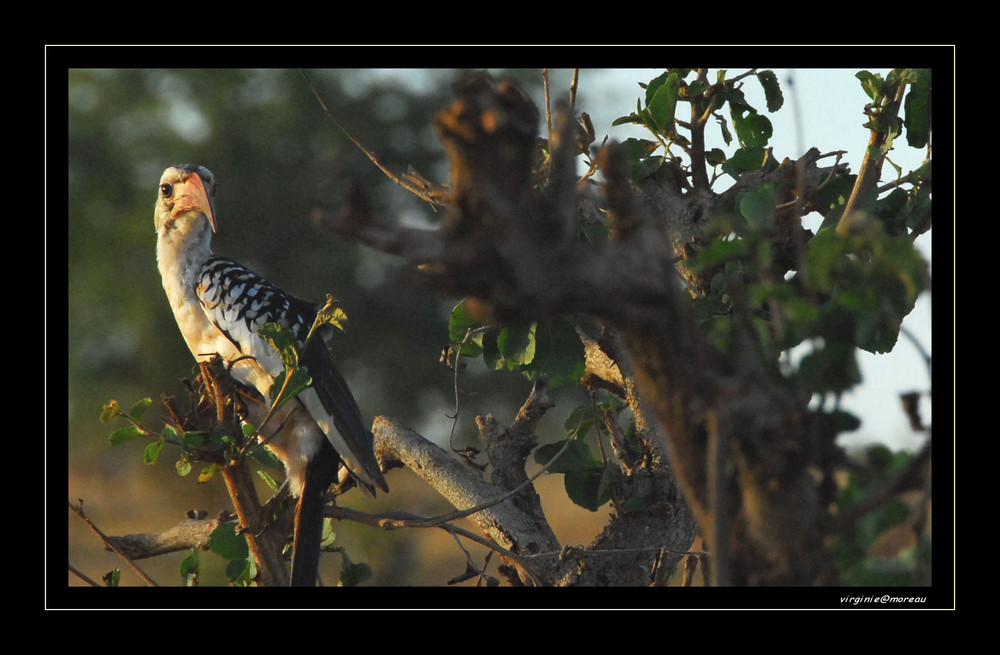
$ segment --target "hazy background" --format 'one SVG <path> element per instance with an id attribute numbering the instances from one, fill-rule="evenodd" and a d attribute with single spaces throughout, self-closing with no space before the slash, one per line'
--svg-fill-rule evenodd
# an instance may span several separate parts
<path id="1" fill-rule="evenodd" d="M 106 439 L 112 428 L 97 421 L 102 407 L 112 397 L 126 406 L 147 395 L 156 401 L 146 423 L 157 426 L 160 394 L 185 394 L 180 378 L 192 376 L 192 360 L 179 334 L 162 291 L 156 264 L 152 213 L 159 175 L 166 166 L 189 161 L 207 166 L 218 179 L 216 253 L 233 258 L 301 297 L 319 300 L 332 292 L 349 316 L 348 330 L 337 338 L 335 352 L 367 418 L 384 415 L 399 419 L 446 447 L 454 408 L 453 374 L 438 361 L 447 339 L 447 315 L 458 300 L 419 293 L 411 270 L 395 259 L 317 232 L 309 219 L 314 207 L 336 208 L 349 181 L 360 181 L 383 212 L 411 224 L 434 225 L 440 218 L 419 199 L 394 185 L 326 118 L 299 71 L 287 69 L 169 69 L 81 68 L 68 73 L 68 438 L 69 500 L 83 499 L 89 516 L 108 534 L 158 531 L 178 522 L 189 507 L 216 512 L 228 503 L 221 480 L 205 485 L 176 476 L 168 453 L 155 468 L 142 465 L 142 444 L 110 448 Z M 307 71 L 330 109 L 344 126 L 397 174 L 412 167 L 431 180 L 447 182 L 447 165 L 427 119 L 450 102 L 452 82 L 469 71 L 450 69 L 340 69 Z M 862 108 L 867 100 L 851 69 L 775 69 L 785 91 L 785 108 L 772 115 L 775 155 L 795 158 L 814 145 L 824 152 L 845 149 L 852 170 L 857 172 L 867 139 Z M 442 531 L 381 531 L 343 523 L 337 527 L 339 541 L 356 561 L 369 562 L 376 574 L 371 584 L 439 585 L 465 568 L 461 551 Z M 865 423 L 853 441 L 877 441 L 908 448 L 916 443 L 899 408 L 899 392 L 929 388 L 924 363 L 903 339 L 891 355 L 861 358 L 866 384 L 844 401 Z M 598 135 L 621 139 L 636 133 L 628 127 L 611 128 L 611 120 L 634 110 L 643 83 L 662 71 L 651 69 L 582 70 L 577 106 L 591 115 Z M 474 417 L 488 412 L 509 423 L 531 385 L 517 374 L 481 376 L 474 365 L 461 380 L 463 396 L 454 445 L 477 445 Z M 543 476 L 540 486 L 557 532 L 566 544 L 585 543 L 606 523 L 606 508 L 593 514 L 562 502 L 562 476 Z M 449 508 L 404 471 L 389 476 L 393 493 L 372 503 L 352 493 L 344 501 L 362 509 L 395 509 L 432 515 Z M 96 578 L 119 563 L 70 515 L 70 561 Z M 562 391 L 543 428 L 542 441 L 559 439 L 564 414 L 587 399 L 581 390 Z M 905 324 L 930 352 L 930 298 L 924 297 Z M 142 563 L 162 584 L 175 584 L 179 555 Z M 542 103 L 540 69 L 494 71 L 514 78 Z M 923 155 L 901 145 L 891 158 L 906 171 L 917 166 Z M 550 73 L 554 94 L 567 92 L 572 71 L 558 68 Z M 327 584 L 335 582 L 339 559 L 325 556 Z M 746 85 L 749 97 L 763 99 L 752 79 Z M 58 223 L 58 207 L 48 207 L 50 228 Z M 49 458 L 60 454 L 49 429 Z M 919 243 L 930 259 L 930 236 Z M 206 570 L 205 584 L 221 581 Z"/>

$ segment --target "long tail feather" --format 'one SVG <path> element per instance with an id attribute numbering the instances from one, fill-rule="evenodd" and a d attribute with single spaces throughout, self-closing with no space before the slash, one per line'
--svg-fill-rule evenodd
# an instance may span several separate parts
<path id="1" fill-rule="evenodd" d="M 331 445 L 325 441 L 320 452 L 307 466 L 304 486 L 296 507 L 294 527 L 294 545 L 290 586 L 297 587 L 311 587 L 317 584 L 324 515 L 325 495 L 328 488 L 335 481 L 338 467 L 338 458 Z"/>

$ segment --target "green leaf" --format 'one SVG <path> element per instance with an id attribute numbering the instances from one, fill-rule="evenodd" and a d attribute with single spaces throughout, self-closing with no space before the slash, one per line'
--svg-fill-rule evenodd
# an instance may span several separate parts
<path id="1" fill-rule="evenodd" d="M 656 172 L 662 165 L 665 159 L 661 156 L 653 156 L 638 161 L 631 165 L 630 164 L 629 173 L 634 180 L 642 180 Z"/>
<path id="2" fill-rule="evenodd" d="M 773 127 L 770 120 L 766 117 L 753 111 L 744 114 L 734 110 L 732 114 L 734 128 L 741 146 L 745 148 L 754 148 L 766 146 L 773 133 Z"/>
<path id="3" fill-rule="evenodd" d="M 258 333 L 278 354 L 286 368 L 297 368 L 299 359 L 298 354 L 299 341 L 291 331 L 276 323 L 270 322 L 258 329 Z"/>
<path id="4" fill-rule="evenodd" d="M 749 147 L 736 150 L 731 157 L 726 160 L 725 165 L 726 170 L 735 176 L 742 172 L 749 171 L 759 170 L 763 167 L 768 155 L 767 150 L 762 147 Z"/>
<path id="5" fill-rule="evenodd" d="M 247 558 L 249 554 L 249 548 L 245 536 L 236 530 L 237 524 L 234 520 L 219 525 L 212 533 L 209 538 L 209 550 L 228 560 Z"/>
<path id="6" fill-rule="evenodd" d="M 902 209 L 901 214 L 907 228 L 915 234 L 922 234 L 929 229 L 932 218 L 931 182 L 922 183 L 912 191 L 906 206 Z"/>
<path id="7" fill-rule="evenodd" d="M 827 228 L 835 226 L 839 221 L 840 217 L 853 189 L 856 179 L 856 175 L 837 175 L 822 185 L 818 190 L 816 200 L 817 208 L 824 217 L 820 230 Z"/>
<path id="8" fill-rule="evenodd" d="M 536 450 L 534 458 L 537 463 L 545 465 L 568 443 L 567 450 L 547 469 L 551 473 L 564 473 L 564 484 L 568 497 L 576 504 L 591 511 L 596 511 L 609 500 L 609 473 L 603 463 L 592 454 L 588 446 L 582 440 L 572 439 L 545 445 Z"/>
<path id="9" fill-rule="evenodd" d="M 757 78 L 764 90 L 766 100 L 767 110 L 772 113 L 779 110 L 783 104 L 783 95 L 776 74 L 770 70 L 757 72 Z"/>
<path id="10" fill-rule="evenodd" d="M 342 547 L 338 547 L 330 550 L 340 553 L 342 559 L 341 574 L 338 586 L 349 587 L 356 586 L 370 579 L 372 571 L 370 567 L 364 563 L 354 563 L 348 555 L 346 549 Z"/>
<path id="11" fill-rule="evenodd" d="M 847 391 L 861 382 L 861 375 L 856 359 L 856 352 L 853 346 L 843 343 L 833 342 L 818 348 L 803 357 L 798 366 L 797 377 L 803 384 L 803 388 L 815 393 L 830 393 L 839 394 Z"/>
<path id="12" fill-rule="evenodd" d="M 569 440 L 567 448 L 547 470 L 551 473 L 579 472 L 596 469 L 603 469 L 603 463 L 592 454 L 586 443 L 580 440 Z M 536 463 L 543 465 L 547 464 L 566 444 L 567 440 L 557 442 L 540 446 L 535 452 L 534 458 Z"/>
<path id="13" fill-rule="evenodd" d="M 181 442 L 182 447 L 196 450 L 209 451 L 218 451 L 222 445 L 222 440 L 220 436 L 216 434 L 196 431 L 189 431 L 182 436 Z"/>
<path id="14" fill-rule="evenodd" d="M 591 220 L 581 219 L 579 227 L 582 238 L 589 243 L 607 242 L 610 234 L 610 229 L 606 221 L 602 220 Z"/>
<path id="15" fill-rule="evenodd" d="M 339 307 L 332 305 L 335 301 L 331 295 L 327 294 L 327 300 L 325 305 L 317 313 L 314 323 L 317 327 L 321 325 L 328 324 L 332 325 L 343 331 L 344 325 L 348 320 L 345 312 Z"/>
<path id="16" fill-rule="evenodd" d="M 646 139 L 642 139 L 631 137 L 621 142 L 620 146 L 623 148 L 627 158 L 631 161 L 636 161 L 646 157 L 653 153 L 659 146 L 657 142 Z"/>
<path id="17" fill-rule="evenodd" d="M 679 96 L 680 80 L 675 72 L 667 75 L 657 87 L 653 90 L 652 97 L 647 100 L 649 114 L 654 122 L 654 126 L 659 132 L 667 134 L 674 133 L 674 120 L 677 102 Z"/>
<path id="18" fill-rule="evenodd" d="M 152 399 L 148 397 L 136 402 L 129 410 L 129 416 L 137 422 L 140 421 L 145 412 L 152 404 Z"/>
<path id="19" fill-rule="evenodd" d="M 340 586 L 349 587 L 360 585 L 371 578 L 372 571 L 369 565 L 365 563 L 353 563 L 345 559 L 342 566 L 340 580 L 339 582 Z"/>
<path id="20" fill-rule="evenodd" d="M 914 69 L 915 79 L 904 100 L 905 125 L 907 142 L 911 147 L 922 148 L 928 144 L 931 130 L 931 69 Z"/>
<path id="21" fill-rule="evenodd" d="M 148 433 L 139 426 L 133 424 L 129 424 L 112 432 L 109 438 L 110 445 L 119 445 L 130 441 L 136 438 L 144 436 Z"/>
<path id="22" fill-rule="evenodd" d="M 528 379 L 534 380 L 543 374 L 547 376 L 550 387 L 555 388 L 575 383 L 583 376 L 585 369 L 585 354 L 583 344 L 574 325 L 569 319 L 560 316 L 543 321 L 534 326 L 534 357 L 521 369 Z"/>
<path id="23" fill-rule="evenodd" d="M 731 144 L 733 138 L 731 133 L 728 128 L 728 123 L 725 118 L 717 113 L 713 113 L 714 116 L 719 124 L 723 140 L 726 146 Z"/>
<path id="24" fill-rule="evenodd" d="M 564 475 L 564 486 L 568 496 L 575 504 L 594 513 L 610 499 L 604 469 L 600 470 L 589 470 Z"/>
<path id="25" fill-rule="evenodd" d="M 449 318 L 449 337 L 452 343 L 461 346 L 460 355 L 471 357 L 476 357 L 483 353 L 483 335 L 481 330 L 470 335 L 470 330 L 476 330 L 481 327 L 478 321 L 474 318 L 469 310 L 467 302 L 463 300 L 453 309 Z"/>
<path id="26" fill-rule="evenodd" d="M 145 448 L 143 458 L 145 463 L 151 465 L 156 464 L 161 453 L 165 443 L 165 439 L 159 439 L 148 444 Z"/>
<path id="27" fill-rule="evenodd" d="M 860 80 L 864 91 L 869 98 L 874 101 L 878 99 L 882 95 L 883 81 L 881 75 L 872 73 L 866 70 L 856 73 L 856 78 Z"/>
<path id="28" fill-rule="evenodd" d="M 707 164 L 714 167 L 723 164 L 726 160 L 726 156 L 723 150 L 717 148 L 713 148 L 705 153 L 705 159 Z"/>
<path id="29" fill-rule="evenodd" d="M 333 528 L 333 521 L 328 517 L 324 517 L 321 538 L 321 546 L 323 548 L 332 546 L 336 539 L 336 534 Z"/>
<path id="30" fill-rule="evenodd" d="M 248 454 L 263 465 L 278 469 L 284 467 L 280 460 L 276 457 L 270 449 L 265 446 L 258 446 L 252 447 Z"/>
<path id="31" fill-rule="evenodd" d="M 815 419 L 819 432 L 825 437 L 830 439 L 842 433 L 856 431 L 861 425 L 861 421 L 855 416 L 848 412 L 840 410 L 835 410 L 827 412 L 818 412 L 814 414 Z"/>
<path id="32" fill-rule="evenodd" d="M 281 487 L 281 483 L 273 476 L 262 470 L 258 470 L 257 474 L 272 491 L 276 491 Z M 273 462 L 274 467 L 281 466 L 281 461 L 274 458 L 277 461 Z M 263 448 L 258 450 L 264 450 Z"/>
<path id="33" fill-rule="evenodd" d="M 102 578 L 103 583 L 104 581 L 105 586 L 115 588 L 119 586 L 121 573 L 120 569 L 114 569 L 106 574 Z"/>
<path id="34" fill-rule="evenodd" d="M 909 194 L 901 188 L 896 188 L 876 201 L 872 213 L 881 220 L 888 234 L 894 235 L 905 234 L 906 230 L 905 218 L 901 213 L 906 204 Z"/>
<path id="35" fill-rule="evenodd" d="M 629 165 L 630 173 L 633 179 L 640 180 L 655 172 L 662 164 L 663 158 L 658 156 L 654 157 L 650 155 L 660 146 L 654 141 L 635 138 L 627 138 L 620 144 L 624 151 Z"/>
<path id="36" fill-rule="evenodd" d="M 645 106 L 649 107 L 655 95 L 661 86 L 666 83 L 667 79 L 671 76 L 671 71 L 665 71 L 644 85 L 645 87 L 645 94 L 643 100 Z"/>
<path id="37" fill-rule="evenodd" d="M 897 342 L 900 322 L 912 310 L 917 298 L 931 283 L 926 263 L 908 236 L 888 236 L 878 223 L 872 222 L 867 232 L 853 235 L 840 235 L 832 230 L 821 230 L 807 245 L 800 273 L 807 289 L 828 295 L 829 299 L 822 305 L 814 333 L 828 341 L 832 339 L 851 344 L 873 353 L 889 352 Z"/>
<path id="38" fill-rule="evenodd" d="M 236 586 L 249 586 L 257 575 L 257 569 L 255 561 L 250 557 L 240 559 L 234 559 L 229 561 L 226 567 L 226 573 Z"/>
<path id="39" fill-rule="evenodd" d="M 611 126 L 616 126 L 624 124 L 637 124 L 641 123 L 641 119 L 638 113 L 632 113 L 631 114 L 614 119 Z"/>
<path id="40" fill-rule="evenodd" d="M 750 225 L 757 228 L 765 228 L 771 225 L 777 198 L 777 191 L 775 182 L 769 182 L 743 195 L 739 202 L 740 213 L 745 217 Z"/>
<path id="41" fill-rule="evenodd" d="M 693 272 L 699 273 L 707 271 L 727 262 L 740 260 L 749 253 L 749 247 L 746 241 L 742 239 L 715 239 L 693 258 L 689 262 L 689 266 Z"/>
<path id="42" fill-rule="evenodd" d="M 274 409 L 278 409 L 286 403 L 295 397 L 312 383 L 312 378 L 304 368 L 295 367 L 291 369 L 292 373 L 286 386 L 285 381 L 289 369 L 283 371 L 276 376 L 269 391 L 269 395 L 272 402 L 274 402 Z M 280 399 L 278 399 L 278 394 L 282 394 Z"/>
<path id="43" fill-rule="evenodd" d="M 200 569 L 200 560 L 198 548 L 192 548 L 188 556 L 183 559 L 179 565 L 179 573 L 186 586 L 195 586 Z"/>
<path id="44" fill-rule="evenodd" d="M 501 329 L 497 339 L 497 344 L 503 365 L 511 371 L 518 366 L 531 363 L 534 359 L 536 348 L 535 329 L 536 325 L 533 323 L 528 326 L 509 327 Z"/>
<path id="45" fill-rule="evenodd" d="M 594 411 L 592 407 L 588 406 L 582 406 L 572 409 L 564 422 L 564 433 L 568 439 L 580 439 L 586 436 L 594 424 Z M 553 451 L 552 456 L 558 451 Z"/>

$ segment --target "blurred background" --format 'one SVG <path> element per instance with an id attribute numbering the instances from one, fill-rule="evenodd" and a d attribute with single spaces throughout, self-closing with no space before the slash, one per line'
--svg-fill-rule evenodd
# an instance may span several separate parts
<path id="1" fill-rule="evenodd" d="M 447 317 L 459 300 L 420 293 L 412 270 L 393 258 L 319 232 L 309 218 L 314 208 L 337 209 L 349 182 L 359 182 L 384 214 L 411 225 L 434 226 L 442 215 L 385 177 L 324 113 L 301 72 L 293 69 L 137 69 L 81 68 L 68 71 L 68 492 L 71 503 L 82 499 L 88 516 L 108 535 L 153 532 L 175 525 L 189 508 L 216 513 L 229 505 L 221 479 L 204 484 L 176 475 L 168 452 L 155 467 L 143 465 L 140 441 L 112 448 L 106 438 L 115 426 L 97 420 L 105 403 L 116 398 L 125 408 L 147 395 L 155 401 L 144 422 L 150 429 L 162 425 L 161 395 L 185 395 L 182 378 L 193 378 L 193 362 L 170 313 L 156 268 L 153 209 L 160 172 L 169 165 L 197 162 L 212 170 L 218 182 L 216 253 L 234 259 L 302 298 L 321 300 L 331 293 L 350 317 L 345 332 L 337 336 L 333 349 L 368 421 L 380 414 L 402 421 L 447 448 L 455 406 L 454 375 L 439 360 L 447 339 Z M 462 69 L 344 69 L 305 71 L 336 119 L 397 175 L 413 168 L 431 181 L 447 183 L 447 163 L 427 119 L 450 103 L 452 83 L 470 72 Z M 861 112 L 865 99 L 851 69 L 838 71 L 801 71 L 786 92 L 786 108 L 773 117 L 776 137 L 784 132 L 790 140 L 775 148 L 779 157 L 796 157 L 813 144 L 825 152 L 851 146 L 852 170 L 857 171 L 866 140 Z M 441 530 L 380 530 L 342 522 L 333 527 L 352 560 L 371 565 L 374 585 L 441 585 L 465 569 L 465 553 Z M 474 417 L 489 413 L 509 424 L 531 387 L 519 374 L 485 374 L 473 362 L 460 380 L 462 400 L 452 446 L 478 446 Z M 611 128 L 611 121 L 634 110 L 641 88 L 659 70 L 582 70 L 578 106 L 592 115 L 598 137 L 627 138 L 628 128 Z M 607 523 L 607 507 L 593 514 L 566 502 L 561 476 L 543 476 L 538 484 L 557 534 L 565 544 L 586 544 Z M 396 470 L 389 478 L 392 493 L 373 502 L 352 491 L 341 501 L 362 510 L 396 510 L 432 515 L 451 509 L 410 474 Z M 834 127 L 840 142 L 823 145 L 831 107 L 824 103 L 810 133 L 790 105 L 790 92 L 811 85 L 848 106 L 850 133 Z M 69 561 L 95 579 L 121 564 L 72 513 L 69 518 Z M 563 390 L 543 426 L 542 442 L 560 439 L 564 412 L 587 401 L 583 390 Z M 140 563 L 163 585 L 180 584 L 176 568 L 186 552 Z M 491 71 L 513 78 L 543 106 L 541 69 Z M 202 584 L 222 584 L 221 563 L 204 553 Z M 550 71 L 554 93 L 566 94 L 573 71 Z M 328 585 L 337 582 L 340 556 L 326 555 L 323 576 Z M 923 365 L 911 350 L 901 377 L 912 381 Z M 920 331 L 930 349 L 929 311 L 921 305 Z M 906 427 L 901 411 L 892 428 L 876 428 L 875 439 Z M 485 552 L 465 544 L 480 566 Z M 122 584 L 137 584 L 139 579 L 126 569 Z M 793 80 L 787 69 L 778 79 Z"/>

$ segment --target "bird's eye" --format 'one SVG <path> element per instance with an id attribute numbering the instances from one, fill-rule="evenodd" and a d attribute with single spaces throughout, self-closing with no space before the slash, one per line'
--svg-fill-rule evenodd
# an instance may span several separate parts
<path id="1" fill-rule="evenodd" d="M 160 189 L 162 197 L 167 198 L 171 198 L 173 191 L 173 185 L 165 183 L 161 185 Z"/>

